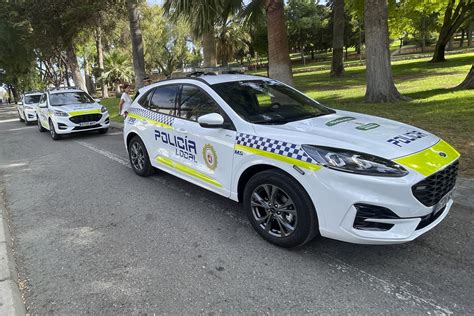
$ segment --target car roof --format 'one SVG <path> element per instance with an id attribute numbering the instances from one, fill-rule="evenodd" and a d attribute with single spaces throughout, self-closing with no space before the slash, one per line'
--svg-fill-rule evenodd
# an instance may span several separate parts
<path id="1" fill-rule="evenodd" d="M 216 75 L 203 75 L 195 78 L 198 78 L 205 81 L 210 85 L 212 85 L 220 83 L 231 82 L 239 81 L 260 80 L 269 80 L 271 79 L 265 77 L 259 76 L 250 75 L 236 74 L 220 74 Z"/>
<path id="2" fill-rule="evenodd" d="M 29 93 L 25 93 L 24 96 L 38 95 L 42 95 L 44 93 L 40 92 L 27 92 Z"/>

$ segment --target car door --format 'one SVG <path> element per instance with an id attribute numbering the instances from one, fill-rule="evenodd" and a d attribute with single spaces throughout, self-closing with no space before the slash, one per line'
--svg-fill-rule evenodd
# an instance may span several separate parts
<path id="1" fill-rule="evenodd" d="M 225 196 L 230 196 L 230 191 L 236 132 L 233 124 L 214 99 L 201 88 L 191 84 L 182 84 L 178 98 L 176 118 L 173 125 L 177 144 L 173 158 L 177 163 L 177 172 L 190 181 L 198 184 Z M 197 121 L 200 116 L 211 113 L 218 113 L 223 116 L 228 126 L 224 128 L 202 128 Z"/>
<path id="2" fill-rule="evenodd" d="M 44 93 L 41 97 L 39 103 L 37 107 L 37 112 L 40 123 L 44 128 L 49 128 L 48 114 L 47 97 L 46 93 Z"/>
<path id="3" fill-rule="evenodd" d="M 146 106 L 147 112 L 143 113 L 145 120 L 142 120 L 143 128 L 143 133 L 145 136 L 145 143 L 153 165 L 160 167 L 174 173 L 174 167 L 169 163 L 176 149 L 172 124 L 173 125 L 176 101 L 177 96 L 180 86 L 176 84 L 168 84 L 159 86 L 154 89 L 150 92 Z"/>

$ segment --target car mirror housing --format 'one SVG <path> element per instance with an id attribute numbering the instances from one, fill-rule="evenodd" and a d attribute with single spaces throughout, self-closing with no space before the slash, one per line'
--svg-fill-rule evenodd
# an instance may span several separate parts
<path id="1" fill-rule="evenodd" d="M 96 102 L 99 103 L 101 102 L 101 99 L 99 98 L 97 98 L 93 100 Z"/>
<path id="2" fill-rule="evenodd" d="M 47 104 L 45 103 L 43 104 L 42 104 L 37 105 L 41 108 L 46 108 L 47 106 Z"/>
<path id="3" fill-rule="evenodd" d="M 201 127 L 208 128 L 222 128 L 224 124 L 224 120 L 223 116 L 217 113 L 211 113 L 199 117 L 198 119 L 198 123 L 199 123 Z"/>

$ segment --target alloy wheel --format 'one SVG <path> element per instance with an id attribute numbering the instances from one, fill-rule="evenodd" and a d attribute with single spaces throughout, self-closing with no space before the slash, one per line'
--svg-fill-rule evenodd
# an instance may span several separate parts
<path id="1" fill-rule="evenodd" d="M 253 192 L 251 196 L 251 203 L 252 215 L 259 226 L 268 234 L 279 238 L 287 237 L 294 233 L 297 225 L 297 211 L 294 203 L 288 194 L 282 189 L 274 185 L 268 184 L 264 184 L 257 187 Z"/>
<path id="2" fill-rule="evenodd" d="M 145 156 L 143 148 L 140 143 L 136 142 L 134 142 L 131 147 L 131 156 L 130 154 L 131 161 L 135 169 L 140 171 L 143 170 L 145 162 Z"/>

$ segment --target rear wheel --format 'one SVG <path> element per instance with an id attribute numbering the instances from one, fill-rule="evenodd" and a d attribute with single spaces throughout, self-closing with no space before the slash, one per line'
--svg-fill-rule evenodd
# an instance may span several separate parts
<path id="1" fill-rule="evenodd" d="M 38 130 L 41 132 L 45 132 L 46 130 L 41 124 L 41 122 L 38 116 L 37 118 L 37 122 Z"/>
<path id="2" fill-rule="evenodd" d="M 130 142 L 128 148 L 129 153 L 129 157 L 131 164 L 132 168 L 136 174 L 140 176 L 145 177 L 152 175 L 154 170 L 152 166 L 145 146 L 142 141 L 139 137 L 135 136 Z"/>
<path id="3" fill-rule="evenodd" d="M 53 140 L 57 140 L 61 139 L 61 135 L 57 134 L 57 131 L 56 133 L 55 128 L 53 123 L 50 119 L 49 124 L 50 130 L 50 134 Z"/>
<path id="4" fill-rule="evenodd" d="M 293 178 L 289 175 L 281 171 L 275 170 L 268 170 L 259 173 L 253 176 L 246 185 L 244 193 L 244 204 L 245 210 L 250 221 L 255 230 L 264 238 L 268 241 L 281 247 L 290 248 L 300 246 L 311 240 L 318 232 L 318 223 L 315 208 L 310 198 L 303 187 Z"/>

